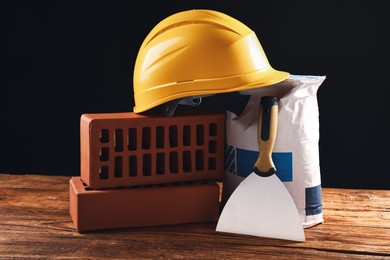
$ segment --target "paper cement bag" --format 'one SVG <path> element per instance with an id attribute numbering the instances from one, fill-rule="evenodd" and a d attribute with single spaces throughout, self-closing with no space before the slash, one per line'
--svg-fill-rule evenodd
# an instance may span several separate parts
<path id="1" fill-rule="evenodd" d="M 325 79 L 325 76 L 290 75 L 287 79 L 280 83 L 271 86 L 244 91 L 237 92 L 230 102 L 226 116 L 226 138 L 225 171 L 223 182 L 222 207 L 226 202 L 230 195 L 243 179 L 249 175 L 258 156 L 258 142 L 257 131 L 259 106 L 261 97 L 267 95 L 276 96 L 279 100 L 279 115 L 277 133 L 272 157 L 277 171 L 277 175 L 285 185 L 292 197 L 298 209 L 304 228 L 310 227 L 323 222 L 321 183 L 319 156 L 319 112 L 316 93 L 319 87 Z"/>

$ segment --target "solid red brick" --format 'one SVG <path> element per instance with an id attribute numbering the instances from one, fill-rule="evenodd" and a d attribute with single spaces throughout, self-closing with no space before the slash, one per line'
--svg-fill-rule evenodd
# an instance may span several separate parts
<path id="1" fill-rule="evenodd" d="M 79 232 L 97 230 L 159 225 L 217 221 L 219 214 L 219 195 L 220 189 L 217 183 L 170 184 L 138 187 L 121 188 L 101 190 L 91 190 L 81 181 L 80 177 L 72 177 L 69 182 L 70 186 L 70 212 L 75 228 Z"/>
<path id="2" fill-rule="evenodd" d="M 216 113 L 212 114 L 179 114 L 172 117 L 160 116 L 147 116 L 130 112 L 121 113 L 82 114 L 80 123 L 81 178 L 91 189 L 113 188 L 117 187 L 141 185 L 212 179 L 216 180 L 222 178 L 224 170 L 225 115 Z"/>

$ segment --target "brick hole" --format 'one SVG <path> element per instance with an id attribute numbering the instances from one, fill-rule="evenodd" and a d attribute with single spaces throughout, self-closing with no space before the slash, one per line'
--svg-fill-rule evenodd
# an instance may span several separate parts
<path id="1" fill-rule="evenodd" d="M 159 175 L 164 175 L 165 173 L 165 154 L 163 153 L 157 153 L 156 162 L 156 174 Z"/>
<path id="2" fill-rule="evenodd" d="M 185 125 L 183 128 L 183 144 L 184 146 L 188 146 L 191 145 L 191 127 L 189 125 Z"/>
<path id="3" fill-rule="evenodd" d="M 164 148 L 165 131 L 165 128 L 162 126 L 158 126 L 156 129 L 156 147 L 159 148 Z"/>
<path id="4" fill-rule="evenodd" d="M 218 130 L 217 125 L 216 123 L 212 123 L 210 124 L 209 125 L 209 136 L 216 136 L 217 134 L 217 128 Z"/>
<path id="5" fill-rule="evenodd" d="M 209 126 L 209 136 L 216 136 L 217 134 L 217 124 L 215 123 L 210 123 Z"/>
<path id="6" fill-rule="evenodd" d="M 100 149 L 100 161 L 108 161 L 109 159 L 109 148 L 105 147 L 104 147 Z"/>
<path id="7" fill-rule="evenodd" d="M 137 129 L 135 128 L 129 128 L 128 131 L 128 150 L 136 150 L 137 148 Z"/>
<path id="8" fill-rule="evenodd" d="M 100 169 L 99 174 L 99 178 L 102 179 L 108 179 L 109 174 L 109 170 L 108 166 L 101 166 Z"/>
<path id="9" fill-rule="evenodd" d="M 142 172 L 143 176 L 151 176 L 151 169 L 152 171 L 151 162 L 151 154 L 144 154 L 143 157 L 143 163 Z"/>
<path id="10" fill-rule="evenodd" d="M 214 157 L 210 157 L 208 160 L 208 170 L 216 170 L 216 158 Z"/>
<path id="11" fill-rule="evenodd" d="M 196 130 L 196 135 L 197 145 L 203 145 L 204 143 L 204 125 L 197 125 Z"/>
<path id="12" fill-rule="evenodd" d="M 142 149 L 150 149 L 151 143 L 151 128 L 149 127 L 143 127 L 142 132 Z"/>
<path id="13" fill-rule="evenodd" d="M 133 155 L 134 156 L 129 156 L 129 176 L 133 177 L 137 176 L 137 156 Z"/>
<path id="14" fill-rule="evenodd" d="M 191 152 L 189 151 L 183 151 L 183 171 L 186 172 L 191 172 L 192 168 L 191 157 Z"/>
<path id="15" fill-rule="evenodd" d="M 170 152 L 169 159 L 169 168 L 171 173 L 178 173 L 178 152 Z"/>
<path id="16" fill-rule="evenodd" d="M 197 171 L 201 171 L 204 170 L 204 154 L 203 150 L 196 150 L 195 159 L 196 163 L 195 167 Z"/>
<path id="17" fill-rule="evenodd" d="M 217 150 L 217 144 L 215 140 L 211 141 L 209 141 L 209 153 L 211 153 L 215 154 Z"/>
<path id="18" fill-rule="evenodd" d="M 103 143 L 108 143 L 109 141 L 109 130 L 107 129 L 101 129 L 100 134 L 100 142 Z"/>
<path id="19" fill-rule="evenodd" d="M 122 173 L 123 161 L 122 156 L 116 156 L 114 160 L 114 177 L 122 177 Z"/>
<path id="20" fill-rule="evenodd" d="M 123 150 L 123 130 L 121 129 L 115 129 L 115 134 L 114 138 L 115 140 L 114 144 L 115 143 L 114 147 L 115 152 L 122 152 Z"/>
<path id="21" fill-rule="evenodd" d="M 178 130 L 176 125 L 174 125 L 169 127 L 169 143 L 170 147 L 177 147 L 178 145 Z"/>

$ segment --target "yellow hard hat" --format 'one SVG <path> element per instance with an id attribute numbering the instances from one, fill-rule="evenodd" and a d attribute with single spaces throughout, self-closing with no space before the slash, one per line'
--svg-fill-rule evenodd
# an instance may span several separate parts
<path id="1" fill-rule="evenodd" d="M 279 71 L 272 68 L 256 35 L 252 30 L 239 21 L 223 13 L 217 11 L 200 9 L 179 12 L 164 19 L 154 27 L 144 40 L 140 48 L 135 62 L 133 82 L 134 86 L 134 97 L 135 105 L 133 111 L 139 113 L 173 100 L 186 97 L 207 95 L 237 91 L 267 86 L 280 82 L 289 76 L 289 72 Z"/>

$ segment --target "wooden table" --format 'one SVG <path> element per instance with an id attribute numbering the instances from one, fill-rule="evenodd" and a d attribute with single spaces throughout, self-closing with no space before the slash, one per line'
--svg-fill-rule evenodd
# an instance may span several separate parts
<path id="1" fill-rule="evenodd" d="M 390 259 L 390 190 L 366 190 L 323 188 L 324 223 L 305 230 L 306 242 L 298 243 L 288 241 L 214 232 L 216 223 L 200 223 L 112 230 L 79 234 L 75 230 L 69 212 L 69 176 L 18 175 L 0 174 L 0 259 L 50 259 L 54 258 L 59 259 L 273 259 L 319 259 L 323 258 L 332 259 L 346 258 L 351 259 Z"/>

